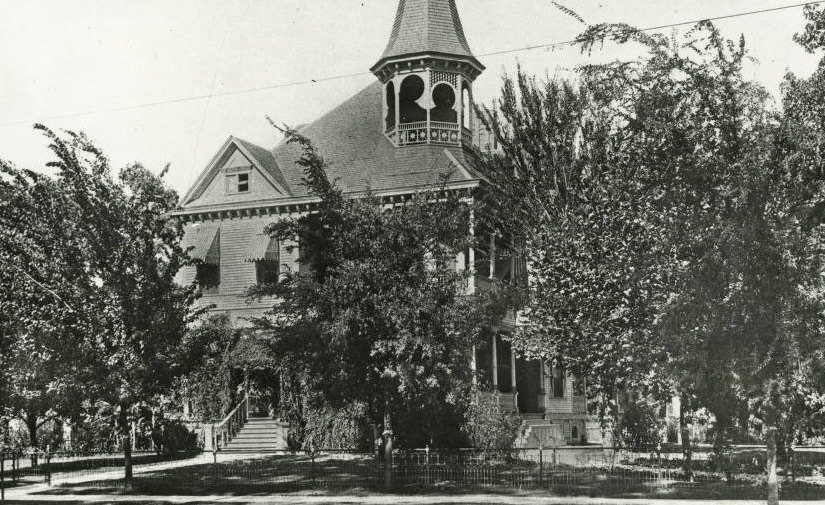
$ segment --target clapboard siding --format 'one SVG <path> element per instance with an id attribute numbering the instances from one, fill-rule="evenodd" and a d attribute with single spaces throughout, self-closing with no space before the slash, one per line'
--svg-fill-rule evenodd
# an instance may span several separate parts
<path id="1" fill-rule="evenodd" d="M 217 292 L 205 293 L 198 301 L 197 305 L 201 307 L 214 305 L 211 311 L 227 313 L 231 316 L 257 317 L 272 306 L 273 300 L 250 301 L 246 296 L 248 289 L 256 283 L 256 263 L 246 260 L 252 241 L 256 235 L 261 234 L 268 224 L 278 220 L 274 217 L 247 217 L 208 222 L 201 226 L 214 226 L 220 228 L 220 267 L 221 281 Z M 280 246 L 280 267 L 282 272 L 298 270 L 298 247 L 289 247 L 295 242 L 282 242 Z M 184 267 L 177 276 L 178 282 L 185 285 L 194 282 L 196 267 Z M 188 234 L 194 228 L 195 224 L 188 224 L 185 230 Z"/>
<path id="2" fill-rule="evenodd" d="M 545 403 L 545 411 L 548 413 L 573 413 L 573 376 L 566 375 L 564 383 L 564 397 L 560 398 L 556 398 L 552 397 L 552 377 L 545 375 L 544 380 L 544 388 L 546 396 Z"/>

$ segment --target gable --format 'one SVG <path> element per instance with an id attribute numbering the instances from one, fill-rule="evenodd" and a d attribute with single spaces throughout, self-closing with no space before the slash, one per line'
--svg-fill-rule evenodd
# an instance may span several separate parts
<path id="1" fill-rule="evenodd" d="M 260 160 L 261 152 L 250 151 L 250 144 L 231 137 L 219 151 L 181 202 L 183 207 L 197 207 L 216 204 L 239 203 L 290 196 L 284 185 L 279 180 L 283 177 L 276 177 L 272 172 L 277 170 L 277 166 L 272 159 Z M 261 149 L 266 157 L 272 158 L 269 153 Z"/>

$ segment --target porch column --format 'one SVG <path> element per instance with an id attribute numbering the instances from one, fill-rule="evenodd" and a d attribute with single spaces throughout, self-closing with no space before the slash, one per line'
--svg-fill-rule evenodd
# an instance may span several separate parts
<path id="1" fill-rule="evenodd" d="M 544 410 L 546 406 L 545 376 L 545 365 L 543 359 L 539 359 L 539 373 L 538 406 L 540 409 Z"/>
<path id="2" fill-rule="evenodd" d="M 475 247 L 469 247 L 468 254 L 468 266 L 470 281 L 468 286 L 467 293 L 471 295 L 476 293 L 475 286 L 476 282 L 475 277 Z M 469 228 L 470 236 L 473 240 L 475 237 L 475 219 L 474 212 L 471 208 L 469 218 Z"/>
<path id="3" fill-rule="evenodd" d="M 517 396 L 518 394 L 517 390 L 516 373 L 516 362 L 515 355 L 511 347 L 510 351 L 511 373 L 511 379 L 513 400 L 514 406 L 517 412 L 518 408 L 518 400 Z"/>
<path id="4" fill-rule="evenodd" d="M 477 371 L 476 350 L 476 346 L 473 344 L 472 349 L 471 366 L 472 376 L 472 380 L 474 387 L 477 383 Z"/>
<path id="5" fill-rule="evenodd" d="M 497 348 L 497 335 L 494 333 L 492 337 L 492 378 L 493 390 L 497 392 L 498 390 L 498 382 L 497 373 L 498 369 Z"/>
<path id="6" fill-rule="evenodd" d="M 495 234 L 491 234 L 489 241 L 489 277 L 491 280 L 495 278 L 495 265 L 496 261 Z"/>

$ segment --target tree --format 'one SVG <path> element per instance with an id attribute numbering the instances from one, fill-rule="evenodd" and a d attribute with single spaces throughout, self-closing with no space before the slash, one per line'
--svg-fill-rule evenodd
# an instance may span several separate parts
<path id="1" fill-rule="evenodd" d="M 47 164 L 58 172 L 52 181 L 4 163 L 4 171 L 20 189 L 32 180 L 50 191 L 36 201 L 8 210 L 9 220 L 16 223 L 4 244 L 4 261 L 12 267 L 11 286 L 24 295 L 11 301 L 22 312 L 28 310 L 37 317 L 25 327 L 18 326 L 13 338 L 22 346 L 30 332 L 53 349 L 77 352 L 83 359 L 73 363 L 71 354 L 54 353 L 70 368 L 68 378 L 82 378 L 86 396 L 98 401 L 114 418 L 124 448 L 126 487 L 132 485 L 130 428 L 140 415 L 141 406 L 158 394 L 167 391 L 174 377 L 184 370 L 178 347 L 191 316 L 191 307 L 196 295 L 194 286 L 179 287 L 173 279 L 187 258 L 181 247 L 182 225 L 168 216 L 177 204 L 177 193 L 165 187 L 161 179 L 138 164 L 125 167 L 114 180 L 107 157 L 82 134 L 67 132 L 61 136 L 38 124 L 57 160 Z M 86 365 L 82 370 L 72 370 L 76 362 Z"/>
<path id="2" fill-rule="evenodd" d="M 0 193 L 0 266 L 0 283 L 3 287 L 0 297 L 0 338 L 3 346 L 1 375 L 7 387 L 3 403 L 8 413 L 25 421 L 32 447 L 38 447 L 37 430 L 52 415 L 77 421 L 81 410 L 84 387 L 90 381 L 92 344 L 85 339 L 87 332 L 93 331 L 94 307 L 84 302 L 94 296 L 95 287 L 86 270 L 86 254 L 80 237 L 75 234 L 80 217 L 77 208 L 58 180 L 35 172 L 19 169 L 8 162 L 0 161 Z"/>
<path id="3" fill-rule="evenodd" d="M 492 159 L 485 164 L 501 207 L 511 206 L 536 237 L 527 243 L 533 264 L 527 313 L 532 323 L 516 337 L 517 346 L 539 355 L 550 356 L 587 373 L 607 374 L 608 382 L 599 388 L 608 393 L 611 379 L 624 386 L 649 391 L 666 388 L 680 395 L 687 409 L 706 407 L 713 412 L 722 444 L 733 421 L 754 416 L 764 425 L 768 450 L 769 502 L 777 496 L 775 431 L 793 411 L 800 392 L 812 391 L 814 366 L 805 357 L 821 354 L 822 271 L 820 262 L 821 232 L 804 223 L 818 206 L 810 197 L 821 194 L 821 161 L 805 163 L 786 138 L 811 138 L 779 134 L 763 90 L 742 77 L 742 63 L 747 57 L 744 44 L 725 41 L 711 24 L 701 22 L 681 43 L 623 25 L 590 26 L 578 39 L 585 51 L 604 41 L 639 43 L 648 55 L 640 60 L 581 67 L 579 89 L 550 82 L 543 90 L 522 75 L 518 75 L 519 94 L 507 79 L 500 102 L 483 115 L 503 146 L 506 160 Z"/>
<path id="4" fill-rule="evenodd" d="M 304 152 L 298 163 L 305 169 L 304 183 L 319 200 L 317 211 L 305 217 L 276 222 L 267 229 L 278 240 L 295 240 L 302 246 L 301 272 L 288 272 L 277 286 L 260 288 L 257 293 L 276 294 L 280 301 L 257 326 L 273 339 L 273 355 L 281 357 L 284 368 L 307 370 L 308 389 L 321 392 L 334 407 L 362 401 L 377 424 L 383 423 L 387 458 L 391 457 L 393 433 L 404 412 L 416 412 L 416 422 L 427 421 L 421 412 L 436 413 L 450 405 L 459 406 L 464 396 L 462 392 L 471 382 L 471 350 L 482 325 L 498 316 L 481 295 L 467 296 L 465 265 L 456 264 L 456 257 L 470 245 L 470 208 L 449 191 L 424 192 L 390 208 L 371 195 L 356 199 L 347 197 L 326 177 L 324 160 L 308 139 L 291 130 L 286 131 L 287 142 L 299 145 Z"/>

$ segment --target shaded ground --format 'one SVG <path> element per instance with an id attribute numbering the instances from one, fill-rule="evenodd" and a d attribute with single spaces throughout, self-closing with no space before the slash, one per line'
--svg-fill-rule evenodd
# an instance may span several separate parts
<path id="1" fill-rule="evenodd" d="M 642 499 L 759 500 L 765 496 L 764 486 L 751 482 L 726 483 L 720 480 L 691 483 L 677 481 L 678 473 L 624 468 L 581 468 L 565 465 L 545 466 L 540 472 L 537 465 L 528 462 L 490 463 L 470 464 L 466 461 L 459 465 L 437 464 L 396 467 L 393 492 L 409 497 L 414 495 L 459 497 L 468 493 L 485 493 L 505 497 L 573 496 Z M 224 455 L 215 463 L 205 457 L 160 468 L 142 469 L 135 477 L 135 494 L 160 497 L 174 495 L 185 496 L 258 497 L 285 495 L 297 498 L 309 494 L 331 497 L 343 494 L 365 497 L 383 496 L 381 469 L 369 455 L 329 456 L 313 459 L 301 454 L 255 455 Z M 73 481 L 55 482 L 55 486 L 38 492 L 44 499 L 59 497 L 122 495 L 120 475 L 101 475 L 98 479 L 94 473 Z M 825 498 L 825 486 L 810 482 L 784 483 L 781 495 L 783 500 L 819 500 Z"/>

